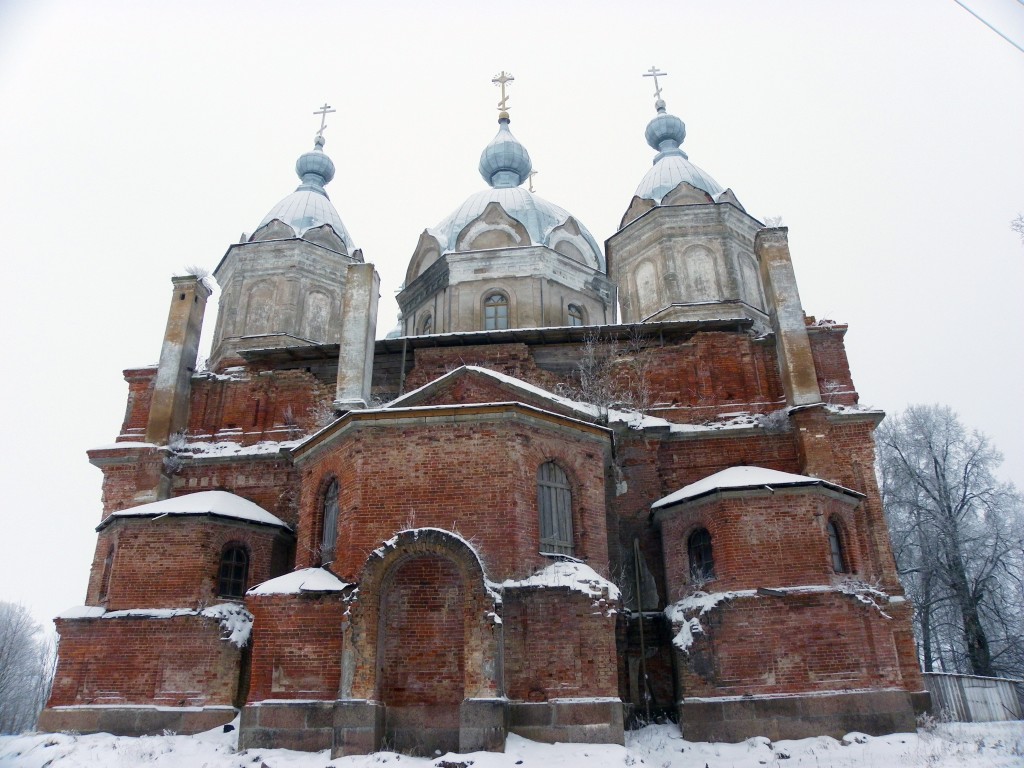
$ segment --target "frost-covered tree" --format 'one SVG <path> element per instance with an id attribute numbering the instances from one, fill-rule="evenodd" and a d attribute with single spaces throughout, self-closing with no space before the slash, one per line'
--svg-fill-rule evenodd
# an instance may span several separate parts
<path id="1" fill-rule="evenodd" d="M 54 643 L 31 617 L 27 609 L 19 604 L 0 602 L 0 733 L 10 734 L 32 729 L 49 695 L 56 659 Z"/>
<path id="2" fill-rule="evenodd" d="M 1024 582 L 1024 502 L 1012 484 L 999 481 L 993 473 L 1003 459 L 984 434 L 966 429 L 949 407 L 916 405 L 882 423 L 877 433 L 879 464 L 883 499 L 899 573 L 908 597 L 913 601 L 920 653 L 925 671 L 941 670 L 989 676 L 1000 674 L 1019 676 L 1024 670 L 1024 621 L 1021 610 Z"/>

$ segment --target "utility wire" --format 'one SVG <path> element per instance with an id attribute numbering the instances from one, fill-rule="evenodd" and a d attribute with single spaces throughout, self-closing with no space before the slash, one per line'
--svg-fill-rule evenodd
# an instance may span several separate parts
<path id="1" fill-rule="evenodd" d="M 991 24 L 970 8 L 966 4 L 960 0 L 954 0 L 957 4 L 967 11 L 973 16 L 984 24 L 990 29 L 1012 45 L 1023 53 L 1024 53 L 1024 47 L 1017 43 Z M 1021 2 L 1021 0 L 1016 1 Z"/>

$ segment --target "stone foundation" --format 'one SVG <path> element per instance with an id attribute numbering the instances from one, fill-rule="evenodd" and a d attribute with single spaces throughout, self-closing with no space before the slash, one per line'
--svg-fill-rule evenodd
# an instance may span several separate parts
<path id="1" fill-rule="evenodd" d="M 603 698 L 553 699 L 547 702 L 514 702 L 509 705 L 509 730 L 531 740 L 548 743 L 563 742 L 624 744 L 623 705 L 618 698 Z"/>
<path id="2" fill-rule="evenodd" d="M 237 714 L 237 709 L 228 706 L 194 707 L 163 707 L 139 705 L 92 705 L 46 708 L 40 715 L 37 730 L 43 732 L 75 731 L 82 734 L 103 732 L 126 736 L 160 735 L 167 731 L 183 735 L 199 733 L 231 722 Z"/>
<path id="3" fill-rule="evenodd" d="M 681 731 L 684 738 L 690 741 L 738 742 L 754 736 L 764 736 L 774 741 L 781 739 L 797 739 L 823 735 L 839 738 L 853 731 L 874 735 L 914 731 L 916 727 L 913 695 L 904 691 L 870 691 L 827 694 L 814 694 L 773 697 L 685 700 L 678 707 Z"/>

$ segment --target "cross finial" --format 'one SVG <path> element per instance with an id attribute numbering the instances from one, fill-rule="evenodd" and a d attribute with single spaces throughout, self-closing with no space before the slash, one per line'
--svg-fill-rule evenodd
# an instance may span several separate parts
<path id="1" fill-rule="evenodd" d="M 657 66 L 653 66 L 642 76 L 647 77 L 651 77 L 654 79 L 655 89 L 655 96 L 656 100 L 661 100 L 661 89 L 658 83 L 658 76 L 666 77 L 668 73 L 658 70 Z"/>
<path id="2" fill-rule="evenodd" d="M 506 92 L 506 84 L 514 80 L 514 77 L 503 70 L 490 81 L 501 88 L 501 98 L 496 108 L 500 111 L 507 111 L 507 102 L 509 98 Z"/>
<path id="3" fill-rule="evenodd" d="M 318 110 L 313 113 L 314 115 L 321 114 L 321 124 L 317 134 L 317 138 L 323 138 L 323 133 L 326 127 L 326 115 L 338 111 L 330 107 L 325 101 L 325 104 Z"/>
<path id="4" fill-rule="evenodd" d="M 535 192 L 533 185 L 533 177 L 539 172 L 535 170 L 531 170 L 528 176 L 529 189 L 530 193 Z"/>

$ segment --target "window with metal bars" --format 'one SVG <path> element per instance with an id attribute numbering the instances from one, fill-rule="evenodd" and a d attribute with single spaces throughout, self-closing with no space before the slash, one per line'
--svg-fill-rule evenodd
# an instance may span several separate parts
<path id="1" fill-rule="evenodd" d="M 337 535 L 339 506 L 339 487 L 336 479 L 332 479 L 325 490 L 323 498 L 322 511 L 323 525 L 321 543 L 321 564 L 328 564 L 334 560 Z"/>
<path id="2" fill-rule="evenodd" d="M 841 535 L 835 522 L 830 520 L 827 527 L 830 550 L 830 557 L 833 570 L 837 573 L 843 573 L 847 572 L 847 568 L 843 552 Z"/>
<path id="3" fill-rule="evenodd" d="M 572 498 L 571 488 L 565 472 L 554 462 L 546 462 L 538 469 L 538 507 L 540 522 L 540 551 L 544 554 L 556 554 L 573 555 Z"/>
<path id="4" fill-rule="evenodd" d="M 218 597 L 240 599 L 244 597 L 247 584 L 249 557 L 245 547 L 238 545 L 234 545 L 225 549 L 221 557 L 218 584 Z"/>
<path id="5" fill-rule="evenodd" d="M 699 528 L 689 535 L 687 548 L 689 560 L 691 579 L 695 581 L 705 581 L 715 578 L 715 571 L 711 535 L 705 528 Z"/>

